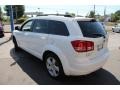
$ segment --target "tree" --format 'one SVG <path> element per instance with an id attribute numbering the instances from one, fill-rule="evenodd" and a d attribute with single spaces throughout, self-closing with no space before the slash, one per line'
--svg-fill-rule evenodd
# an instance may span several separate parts
<path id="1" fill-rule="evenodd" d="M 116 22 L 120 20 L 120 10 L 116 11 L 116 12 L 111 14 L 111 20 L 112 22 Z"/>
<path id="2" fill-rule="evenodd" d="M 120 19 L 120 10 L 116 11 L 115 13 L 117 17 L 117 21 L 119 21 Z"/>
<path id="3" fill-rule="evenodd" d="M 111 14 L 111 21 L 113 22 L 117 22 L 119 20 L 119 16 L 118 15 L 114 13 L 115 14 Z"/>
<path id="4" fill-rule="evenodd" d="M 70 15 L 74 17 L 75 15 L 75 13 L 73 13 L 65 12 L 65 15 Z"/>
<path id="5" fill-rule="evenodd" d="M 14 19 L 17 19 L 23 16 L 24 14 L 25 9 L 24 5 L 12 5 L 13 11 L 13 15 Z M 7 16 L 9 16 L 9 5 L 6 5 L 4 8 L 4 9 L 7 13 Z"/>
<path id="6" fill-rule="evenodd" d="M 65 12 L 65 15 L 69 15 L 69 12 Z"/>
<path id="7" fill-rule="evenodd" d="M 118 16 L 120 16 L 120 10 L 119 10 L 114 13 Z"/>
<path id="8" fill-rule="evenodd" d="M 95 12 L 94 11 L 90 11 L 90 13 L 88 17 L 91 18 L 95 18 Z"/>
<path id="9" fill-rule="evenodd" d="M 111 21 L 114 22 L 115 22 L 119 19 L 117 15 L 115 14 L 111 14 Z"/>

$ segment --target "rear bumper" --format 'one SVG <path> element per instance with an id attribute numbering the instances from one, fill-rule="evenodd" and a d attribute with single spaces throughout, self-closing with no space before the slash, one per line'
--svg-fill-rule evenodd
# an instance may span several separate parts
<path id="1" fill-rule="evenodd" d="M 107 60 L 109 56 L 109 52 L 107 50 L 104 54 L 100 55 L 95 58 L 90 60 L 89 58 L 89 62 L 83 63 L 73 63 L 70 67 L 69 71 L 69 75 L 85 75 L 93 72 L 99 69 L 104 65 Z"/>

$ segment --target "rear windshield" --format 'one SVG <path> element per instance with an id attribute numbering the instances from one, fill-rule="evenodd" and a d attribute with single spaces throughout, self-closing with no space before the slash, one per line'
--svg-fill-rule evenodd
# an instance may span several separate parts
<path id="1" fill-rule="evenodd" d="M 92 21 L 77 21 L 80 27 L 84 37 L 89 37 L 94 38 L 101 37 L 105 37 L 106 32 L 103 27 L 101 23 L 94 20 L 90 20 Z"/>

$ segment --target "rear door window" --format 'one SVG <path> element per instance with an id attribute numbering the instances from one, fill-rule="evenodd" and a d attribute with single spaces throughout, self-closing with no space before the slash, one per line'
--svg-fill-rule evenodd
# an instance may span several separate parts
<path id="1" fill-rule="evenodd" d="M 40 33 L 42 33 L 47 34 L 48 32 L 48 21 L 46 20 L 35 20 L 34 27 L 33 28 L 33 32 Z"/>
<path id="2" fill-rule="evenodd" d="M 105 37 L 106 33 L 106 32 L 103 27 L 102 24 L 94 20 L 90 20 L 92 21 L 77 21 L 80 27 L 84 37 L 89 37 L 94 38 L 101 37 Z"/>
<path id="3" fill-rule="evenodd" d="M 68 30 L 64 22 L 58 21 L 49 20 L 49 34 L 58 35 L 64 36 L 68 36 L 69 34 Z"/>

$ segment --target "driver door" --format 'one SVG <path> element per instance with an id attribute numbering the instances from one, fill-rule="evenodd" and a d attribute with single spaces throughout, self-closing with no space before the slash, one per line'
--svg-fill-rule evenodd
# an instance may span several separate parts
<path id="1" fill-rule="evenodd" d="M 31 42 L 32 36 L 31 38 L 32 34 L 32 30 L 33 22 L 35 21 L 31 20 L 30 20 L 26 22 L 21 26 L 21 31 L 18 31 L 20 32 L 16 34 L 19 34 L 15 36 L 18 36 L 19 41 L 18 39 L 20 47 L 22 47 L 24 49 L 30 50 L 30 47 L 32 47 L 31 44 L 32 46 Z"/>

